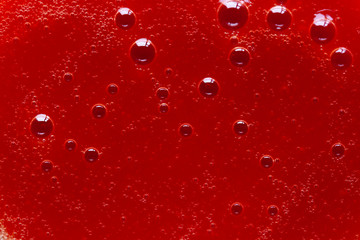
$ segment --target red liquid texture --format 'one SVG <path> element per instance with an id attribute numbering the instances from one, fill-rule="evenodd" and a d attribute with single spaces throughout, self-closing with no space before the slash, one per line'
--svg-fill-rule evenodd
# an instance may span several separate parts
<path id="1" fill-rule="evenodd" d="M 273 0 L 245 1 L 247 15 L 236 15 L 237 9 L 219 20 L 220 1 L 161 0 L 93 1 L 23 1 L 13 0 L 0 3 L 1 18 L 0 37 L 0 101 L 0 239 L 104 239 L 209 240 L 226 239 L 265 240 L 354 240 L 360 237 L 360 110 L 359 106 L 360 74 L 360 2 L 356 0 L 277 1 Z M 251 56 L 246 67 L 235 67 L 229 59 L 230 51 L 238 46 L 247 49 Z M 322 29 L 310 30 L 317 13 L 330 16 L 337 31 Z M 268 11 L 278 3 L 290 11 L 292 15 L 268 17 Z M 31 127 L 31 122 L 40 113 L 51 118 L 50 124 Z M 131 8 L 131 14 L 116 21 L 115 15 L 120 8 Z M 200 86 L 201 81 L 208 76 L 217 82 Z M 274 160 L 269 162 L 262 166 L 260 159 L 268 154 Z M 157 96 L 157 90 L 165 86 L 169 94 Z M 241 120 L 245 122 L 234 129 L 234 123 Z"/>

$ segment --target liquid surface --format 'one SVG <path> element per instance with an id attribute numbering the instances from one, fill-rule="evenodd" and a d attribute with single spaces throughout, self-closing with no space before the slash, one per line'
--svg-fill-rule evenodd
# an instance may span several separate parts
<path id="1" fill-rule="evenodd" d="M 0 239 L 40 239 L 99 240 L 104 239 L 155 240 L 304 240 L 358 240 L 360 232 L 360 110 L 359 106 L 360 72 L 360 2 L 356 0 L 286 0 L 249 0 L 232 3 L 230 11 L 220 9 L 228 2 L 215 0 L 125 0 L 24 1 L 14 0 L 0 3 L 0 80 Z M 335 34 L 322 28 L 311 31 L 311 25 L 328 15 L 336 28 Z M 236 57 L 233 63 L 229 57 L 232 49 L 245 48 L 251 57 Z M 127 8 L 126 18 L 115 21 L 120 8 Z M 275 6 L 274 15 L 267 14 Z"/>

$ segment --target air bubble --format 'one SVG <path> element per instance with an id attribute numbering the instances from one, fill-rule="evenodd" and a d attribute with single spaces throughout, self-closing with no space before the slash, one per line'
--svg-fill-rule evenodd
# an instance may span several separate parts
<path id="1" fill-rule="evenodd" d="M 108 85 L 107 88 L 107 92 L 112 95 L 116 94 L 118 91 L 118 86 L 114 83 L 112 83 Z"/>
<path id="2" fill-rule="evenodd" d="M 333 66 L 337 69 L 341 69 L 339 70 L 345 69 L 351 66 L 353 57 L 351 52 L 347 49 L 343 47 L 342 47 L 335 49 L 331 54 L 331 62 Z"/>
<path id="3" fill-rule="evenodd" d="M 169 108 L 168 104 L 164 103 L 161 103 L 159 106 L 159 112 L 162 113 L 167 113 L 169 109 Z"/>
<path id="4" fill-rule="evenodd" d="M 72 139 L 69 139 L 65 141 L 64 145 L 65 149 L 69 151 L 73 151 L 75 150 L 77 146 L 77 142 L 76 141 Z"/>
<path id="5" fill-rule="evenodd" d="M 292 14 L 291 13 L 287 8 L 283 6 L 277 5 L 270 9 L 267 15 L 267 21 L 270 28 L 277 31 L 281 31 L 286 29 L 290 26 L 292 18 Z"/>
<path id="6" fill-rule="evenodd" d="M 246 122 L 242 120 L 240 120 L 236 121 L 233 125 L 233 129 L 235 133 L 235 134 L 240 135 L 245 135 L 248 131 L 248 126 L 247 122 Z"/>
<path id="7" fill-rule="evenodd" d="M 168 97 L 169 93 L 168 89 L 164 87 L 161 87 L 157 89 L 156 94 L 159 99 L 166 99 Z"/>
<path id="8" fill-rule="evenodd" d="M 219 88 L 219 86 L 216 80 L 212 78 L 208 77 L 206 78 L 205 78 L 199 83 L 199 87 L 198 87 L 201 94 L 205 97 L 213 97 L 217 95 Z"/>
<path id="9" fill-rule="evenodd" d="M 232 65 L 239 67 L 243 67 L 247 65 L 249 62 L 250 58 L 250 54 L 248 50 L 244 48 L 240 47 L 236 47 L 232 49 L 229 55 L 229 59 Z"/>
<path id="10" fill-rule="evenodd" d="M 50 172 L 52 170 L 53 166 L 53 165 L 52 161 L 48 160 L 44 160 L 43 162 L 42 160 L 41 167 L 42 171 L 45 172 Z"/>
<path id="11" fill-rule="evenodd" d="M 275 205 L 270 205 L 267 210 L 269 215 L 272 216 L 273 216 L 277 215 L 279 210 L 277 206 Z"/>
<path id="12" fill-rule="evenodd" d="M 273 166 L 273 159 L 272 157 L 268 155 L 265 155 L 261 157 L 260 161 L 260 165 L 265 168 L 269 168 Z"/>
<path id="13" fill-rule="evenodd" d="M 35 136 L 43 138 L 49 136 L 51 133 L 53 129 L 53 122 L 49 116 L 44 114 L 39 114 L 34 118 L 33 118 L 30 124 L 30 127 L 31 131 Z"/>
<path id="14" fill-rule="evenodd" d="M 125 30 L 130 28 L 135 24 L 136 18 L 134 12 L 128 8 L 123 7 L 118 10 L 115 16 L 115 24 L 120 28 Z"/>
<path id="15" fill-rule="evenodd" d="M 130 55 L 133 60 L 135 63 L 143 65 L 148 64 L 153 61 L 156 52 L 155 47 L 151 41 L 149 39 L 145 38 L 141 38 L 136 41 L 131 47 L 130 51 Z"/>
<path id="16" fill-rule="evenodd" d="M 173 73 L 173 69 L 171 68 L 166 68 L 164 71 L 165 75 L 168 76 L 172 75 Z"/>
<path id="17" fill-rule="evenodd" d="M 221 26 L 227 29 L 231 30 L 235 30 L 240 28 L 244 26 L 247 22 L 249 13 L 248 14 L 248 9 L 245 4 L 242 3 L 237 1 L 228 1 L 221 3 L 221 4 L 218 9 L 218 19 Z"/>
<path id="18" fill-rule="evenodd" d="M 97 149 L 92 147 L 87 149 L 86 149 L 84 154 L 85 160 L 89 162 L 93 162 L 97 161 L 99 157 L 99 153 Z"/>
<path id="19" fill-rule="evenodd" d="M 234 215 L 238 215 L 242 213 L 243 209 L 243 205 L 241 203 L 237 202 L 236 202 L 232 204 L 231 207 L 231 211 Z"/>
<path id="20" fill-rule="evenodd" d="M 345 152 L 345 148 L 343 144 L 339 143 L 335 143 L 332 147 L 332 154 L 336 157 L 341 157 L 343 156 Z"/>
<path id="21" fill-rule="evenodd" d="M 92 110 L 92 115 L 96 118 L 101 119 L 99 118 L 104 118 L 106 114 L 107 111 L 105 106 L 101 104 L 97 104 L 93 106 L 91 112 Z"/>
<path id="22" fill-rule="evenodd" d="M 179 132 L 182 136 L 187 137 L 191 135 L 193 131 L 193 127 L 189 124 L 187 123 L 182 124 L 179 128 Z"/>
<path id="23" fill-rule="evenodd" d="M 317 43 L 320 44 L 324 44 L 328 43 L 334 38 L 336 30 L 336 28 L 333 22 L 329 19 L 325 18 L 320 18 L 322 19 L 316 19 L 311 26 L 310 31 L 311 38 Z"/>
<path id="24" fill-rule="evenodd" d="M 67 73 L 64 74 L 63 79 L 67 82 L 71 82 L 73 79 L 74 78 L 72 73 L 67 72 Z"/>

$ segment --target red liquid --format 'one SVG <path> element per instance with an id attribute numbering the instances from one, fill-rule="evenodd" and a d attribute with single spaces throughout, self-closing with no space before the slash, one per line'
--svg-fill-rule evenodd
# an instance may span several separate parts
<path id="1" fill-rule="evenodd" d="M 219 1 L 161 0 L 94 1 L 14 1 L 1 3 L 0 74 L 1 78 L 0 151 L 0 237 L 13 236 L 18 239 L 120 239 L 133 240 L 212 239 L 337 240 L 359 239 L 360 199 L 360 117 L 359 100 L 360 4 L 358 0 L 275 1 L 269 0 L 254 1 L 247 5 L 248 17 L 244 18 L 232 15 L 227 18 L 238 23 L 236 30 L 222 26 L 219 20 Z M 331 41 L 321 45 L 314 41 L 310 29 L 316 13 L 325 9 L 332 18 L 337 32 Z M 280 21 L 285 31 L 276 31 L 268 24 L 268 11 L 281 1 L 293 15 Z M 229 54 L 236 46 L 249 50 L 250 60 L 245 67 L 235 67 L 229 60 Z M 115 24 L 115 15 L 120 7 L 130 8 L 136 18 L 125 20 L 131 27 L 124 29 Z M 53 123 L 41 128 L 42 135 L 37 137 L 31 129 L 31 120 L 39 114 L 47 114 Z M 132 44 L 145 37 L 154 45 L 138 46 L 131 52 Z M 271 167 L 264 167 L 259 160 L 265 155 L 272 156 Z M 350 54 L 331 56 L 332 52 L 340 47 L 346 48 Z M 157 90 L 162 87 L 169 89 L 166 98 L 158 97 Z M 209 77 L 217 82 L 201 87 L 200 82 Z M 107 108 L 93 112 L 92 107 L 98 104 Z M 240 120 L 246 122 L 235 129 L 234 123 Z"/>

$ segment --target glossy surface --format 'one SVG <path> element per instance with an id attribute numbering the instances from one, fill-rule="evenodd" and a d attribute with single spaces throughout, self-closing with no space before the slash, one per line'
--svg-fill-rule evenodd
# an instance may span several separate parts
<path id="1" fill-rule="evenodd" d="M 249 14 L 245 25 L 235 30 L 224 28 L 218 20 L 219 1 L 159 0 L 94 1 L 90 0 L 58 1 L 27 1 L 13 0 L 0 3 L 0 76 L 1 80 L 0 97 L 0 235 L 2 239 L 79 240 L 123 239 L 128 240 L 237 240 L 353 240 L 358 239 L 360 222 L 360 112 L 359 103 L 360 75 L 359 54 L 360 4 L 358 0 L 315 0 L 311 1 L 289 0 L 282 4 L 292 13 L 291 25 L 283 31 L 275 31 L 268 25 L 267 12 L 280 1 L 270 0 L 245 1 Z M 336 36 L 328 44 L 318 44 L 311 38 L 310 29 L 318 12 L 331 16 L 336 27 Z M 142 38 L 150 39 L 156 49 L 155 54 L 140 56 L 147 64 L 140 64 L 130 54 L 132 44 Z M 51 117 L 53 127 L 46 137 L 37 137 L 31 130 L 31 122 L 39 113 Z M 114 21 L 115 14 L 122 6 L 131 9 L 136 16 L 135 24 L 127 30 L 119 28 Z M 352 53 L 352 63 L 345 69 L 334 68 L 330 54 L 340 46 Z M 251 53 L 250 62 L 244 67 L 232 66 L 228 54 L 236 47 L 243 47 Z M 207 98 L 200 92 L 199 84 L 206 76 L 215 79 L 218 87 L 202 92 L 213 94 Z M 246 121 L 249 127 L 246 134 L 239 135 L 234 132 L 234 121 Z M 106 116 L 98 119 L 93 116 L 92 107 L 97 104 L 106 106 Z M 263 155 L 270 155 L 273 160 L 272 167 L 266 168 L 259 163 Z M 158 99 L 156 90 L 166 86 L 170 94 L 166 99 Z M 179 127 L 185 123 L 191 125 L 191 136 L 181 135 Z M 52 171 L 44 172 L 40 164 L 45 160 L 53 162 Z M 68 139 L 76 140 L 76 148 L 70 151 L 63 146 Z M 118 86 L 116 94 L 110 94 L 107 88 L 110 83 Z M 72 73 L 72 81 L 64 80 L 64 73 Z M 269 209 L 273 204 L 279 208 L 275 215 Z M 341 66 L 341 61 L 334 60 L 335 66 Z M 160 106 L 167 110 L 160 113 Z"/>

